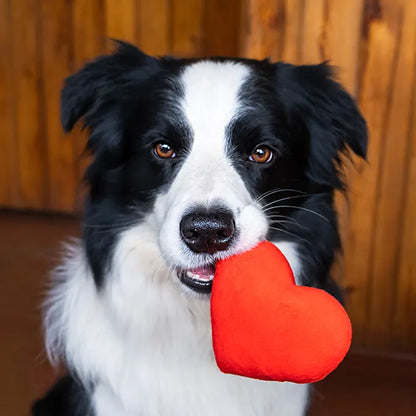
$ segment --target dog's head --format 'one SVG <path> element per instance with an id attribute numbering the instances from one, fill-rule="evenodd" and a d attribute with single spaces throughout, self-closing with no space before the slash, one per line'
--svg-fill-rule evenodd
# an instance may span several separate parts
<path id="1" fill-rule="evenodd" d="M 153 224 L 161 254 L 168 265 L 174 267 L 183 283 L 197 292 L 209 292 L 214 261 L 251 247 L 264 238 L 273 238 L 273 233 L 284 233 L 285 229 L 275 230 L 270 224 L 276 221 L 282 225 L 293 210 L 302 209 L 302 199 L 312 195 L 332 193 L 333 189 L 343 187 L 339 173 L 340 153 L 350 148 L 360 156 L 365 157 L 367 136 L 365 123 L 352 99 L 332 77 L 332 69 L 327 65 L 296 66 L 266 61 L 221 58 L 190 60 L 149 57 L 131 45 L 120 43 L 115 54 L 98 58 L 67 79 L 62 95 L 62 123 L 67 132 L 82 117 L 90 133 L 87 147 L 94 155 L 86 176 L 90 191 L 86 212 L 84 231 L 87 255 L 97 284 L 101 284 L 107 267 L 111 266 L 111 253 L 122 231 L 144 220 Z"/>

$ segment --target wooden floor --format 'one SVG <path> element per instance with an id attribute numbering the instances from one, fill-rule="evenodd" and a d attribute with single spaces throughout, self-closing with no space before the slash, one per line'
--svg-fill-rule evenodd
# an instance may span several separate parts
<path id="1" fill-rule="evenodd" d="M 0 384 L 0 415 L 15 416 L 28 415 L 30 404 L 34 398 L 39 397 L 54 380 L 55 374 L 47 362 L 42 345 L 40 313 L 40 306 L 46 282 L 47 271 L 58 261 L 61 241 L 70 236 L 78 235 L 79 226 L 76 220 L 67 218 L 0 212 L 0 289 L 1 293 L 0 314 L 0 365 L 2 377 Z M 350 354 L 341 366 L 325 380 L 314 386 L 312 416 L 416 416 L 416 356 L 390 356 L 355 352 Z"/>

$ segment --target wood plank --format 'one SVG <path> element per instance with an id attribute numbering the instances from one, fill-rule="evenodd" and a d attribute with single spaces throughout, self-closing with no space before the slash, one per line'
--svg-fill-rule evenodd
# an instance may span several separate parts
<path id="1" fill-rule="evenodd" d="M 0 163 L 0 206 L 10 206 L 19 207 L 21 203 L 19 192 L 19 166 L 17 154 L 17 146 L 15 116 L 15 109 L 13 69 L 13 53 L 10 40 L 12 31 L 10 21 L 11 8 L 10 0 L 0 0 L 0 53 L 2 57 L 0 61 L 0 140 L 1 144 Z"/>
<path id="2" fill-rule="evenodd" d="M 351 290 L 348 299 L 348 308 L 354 331 L 354 341 L 356 345 L 360 345 L 367 341 L 368 304 L 372 287 L 370 279 L 372 248 L 374 241 L 374 219 L 378 195 L 377 196 L 378 173 L 381 163 L 385 126 L 385 115 L 388 109 L 390 88 L 394 69 L 394 60 L 399 28 L 397 13 L 387 13 L 388 10 L 366 9 L 363 45 L 362 70 L 360 85 L 360 105 L 369 125 L 370 135 L 368 157 L 369 163 L 361 162 L 357 163 L 357 170 L 351 171 L 350 202 L 350 208 L 351 214 L 348 227 L 347 243 L 345 249 L 345 273 L 347 281 Z"/>
<path id="3" fill-rule="evenodd" d="M 173 29 L 172 38 L 173 36 L 172 52 L 175 56 L 186 57 L 192 57 L 201 55 L 202 39 L 203 6 L 204 4 L 203 0 L 175 0 L 173 3 Z"/>
<path id="4" fill-rule="evenodd" d="M 395 303 L 395 310 L 393 324 L 393 347 L 397 349 L 403 349 L 407 351 L 414 352 L 416 348 L 416 251 L 416 79 L 414 79 L 413 86 L 413 112 L 411 130 L 409 136 L 408 167 L 406 181 L 406 193 L 403 210 L 403 221 L 400 233 L 401 238 L 397 277 L 397 289 Z M 416 65 L 414 69 L 416 75 Z"/>
<path id="5" fill-rule="evenodd" d="M 137 15 L 137 0 L 105 0 L 105 8 L 106 36 L 108 37 L 126 41 L 135 44 L 137 40 L 136 32 L 137 33 L 136 27 Z"/>
<path id="6" fill-rule="evenodd" d="M 87 62 L 104 53 L 107 42 L 105 35 L 105 19 L 104 0 L 73 0 L 73 17 L 72 21 L 73 43 L 73 61 L 71 71 L 73 72 L 79 69 Z M 84 151 L 86 144 L 86 132 L 81 130 L 79 123 L 69 135 L 70 138 L 73 142 L 73 149 L 74 167 L 76 171 L 76 187 L 74 205 L 76 213 L 82 211 L 84 197 L 85 191 L 82 185 L 82 180 L 86 168 L 90 162 L 90 158 L 85 155 Z"/>
<path id="7" fill-rule="evenodd" d="M 325 0 L 305 0 L 303 17 L 302 34 L 301 62 L 307 64 L 314 64 L 322 61 L 326 59 L 324 49 L 322 44 L 324 40 L 323 36 L 324 32 L 325 16 Z"/>
<path id="8" fill-rule="evenodd" d="M 145 0 L 141 0 L 139 4 L 139 21 L 138 26 L 139 36 L 139 47 L 146 53 L 159 56 L 171 53 L 172 43 L 171 35 L 173 30 L 172 25 L 172 2 L 169 0 L 155 0 L 151 1 Z"/>
<path id="9" fill-rule="evenodd" d="M 385 138 L 383 151 L 384 155 L 379 180 L 377 207 L 375 221 L 374 252 L 372 262 L 372 278 L 370 292 L 375 294 L 370 299 L 368 335 L 368 344 L 380 347 L 388 347 L 391 341 L 392 320 L 394 305 L 396 285 L 397 262 L 399 257 L 398 249 L 400 241 L 400 230 L 404 196 L 405 170 L 407 155 L 409 131 L 409 121 L 411 116 L 412 90 L 409 86 L 409 80 L 413 80 L 414 76 L 416 49 L 416 3 L 404 1 L 394 3 L 398 10 L 396 23 L 401 28 L 400 36 L 397 41 L 395 61 L 396 69 L 392 89 L 392 96 L 390 110 L 386 117 Z"/>
<path id="10" fill-rule="evenodd" d="M 55 211 L 72 212 L 75 195 L 75 181 L 76 175 L 73 157 L 73 147 L 71 138 L 64 135 L 59 116 L 60 98 L 60 91 L 64 77 L 69 76 L 72 57 L 71 4 L 67 2 L 47 2 L 42 2 L 42 64 L 44 95 L 46 133 L 48 156 L 48 167 L 49 199 L 48 208 Z"/>
<path id="11" fill-rule="evenodd" d="M 279 60 L 281 55 L 282 45 L 283 10 L 282 1 L 256 0 L 246 0 L 243 19 L 242 34 L 242 51 L 244 56 L 257 59 L 263 59 L 269 57 L 273 60 Z"/>
<path id="12" fill-rule="evenodd" d="M 13 66 L 15 82 L 16 120 L 16 135 L 17 139 L 20 173 L 20 187 L 22 198 L 22 207 L 34 209 L 47 209 L 47 200 L 46 151 L 41 124 L 42 116 L 40 100 L 40 80 L 39 19 L 39 3 L 35 0 L 11 1 L 12 48 L 14 52 L 13 59 Z"/>
<path id="13" fill-rule="evenodd" d="M 105 19 L 104 0 L 73 0 L 73 22 L 72 26 L 73 36 L 73 61 L 72 70 L 77 70 L 88 61 L 93 59 L 99 54 L 104 52 L 106 41 L 105 36 Z"/>
<path id="14" fill-rule="evenodd" d="M 207 0 L 205 3 L 202 54 L 209 56 L 240 56 L 240 30 L 242 9 L 244 1 L 240 0 Z"/>
<path id="15" fill-rule="evenodd" d="M 292 63 L 297 64 L 301 64 L 302 44 L 303 21 L 304 15 L 304 0 L 284 0 L 283 4 L 284 22 L 284 33 L 282 43 L 282 49 L 280 55 L 280 59 Z"/>
<path id="16" fill-rule="evenodd" d="M 334 0 L 328 0 L 325 4 L 323 32 L 320 39 L 322 52 L 326 59 L 330 59 L 330 64 L 337 66 L 337 75 L 340 81 L 344 86 L 352 95 L 356 95 L 358 87 L 359 53 L 360 37 L 362 21 L 363 0 L 353 0 L 346 2 L 341 2 Z M 338 216 L 338 223 L 342 245 L 345 249 L 347 242 L 347 237 L 349 218 L 349 209 L 348 200 L 344 194 L 340 192 L 336 192 L 335 197 L 335 204 Z M 334 279 L 343 286 L 348 286 L 349 282 L 345 278 L 345 257 L 341 255 L 334 266 L 332 273 Z M 345 178 L 347 183 L 350 183 L 351 177 L 350 172 L 352 167 L 350 161 L 345 157 L 343 157 Z M 352 159 L 356 162 L 356 157 Z M 340 47 L 341 44 L 346 46 Z"/>
<path id="17" fill-rule="evenodd" d="M 331 61 L 331 63 L 339 68 L 339 75 L 342 83 L 352 95 L 357 96 L 358 84 L 359 56 L 362 22 L 363 18 L 364 0 L 352 0 L 346 1 L 328 0 L 327 9 L 328 18 L 327 19 L 325 40 L 324 42 L 325 54 Z"/>

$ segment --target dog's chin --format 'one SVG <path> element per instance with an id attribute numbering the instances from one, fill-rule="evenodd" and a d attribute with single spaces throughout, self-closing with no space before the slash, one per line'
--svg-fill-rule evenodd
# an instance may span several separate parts
<path id="1" fill-rule="evenodd" d="M 212 288 L 212 283 L 214 278 L 215 272 L 215 264 L 211 263 L 206 265 L 195 268 L 189 269 L 184 269 L 182 268 L 177 270 L 177 275 L 181 283 L 189 289 L 194 292 L 198 294 L 205 295 L 210 295 Z"/>

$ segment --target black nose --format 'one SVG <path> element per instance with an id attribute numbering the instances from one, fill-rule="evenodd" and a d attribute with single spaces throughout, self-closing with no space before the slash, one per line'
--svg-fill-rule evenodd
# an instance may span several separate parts
<path id="1" fill-rule="evenodd" d="M 197 253 L 208 253 L 212 254 L 216 252 L 226 250 L 230 244 L 234 236 L 235 226 L 233 216 L 231 212 L 223 208 L 216 208 L 208 210 L 197 209 L 187 213 L 182 219 L 180 223 L 180 228 L 181 238 L 191 250 Z"/>

